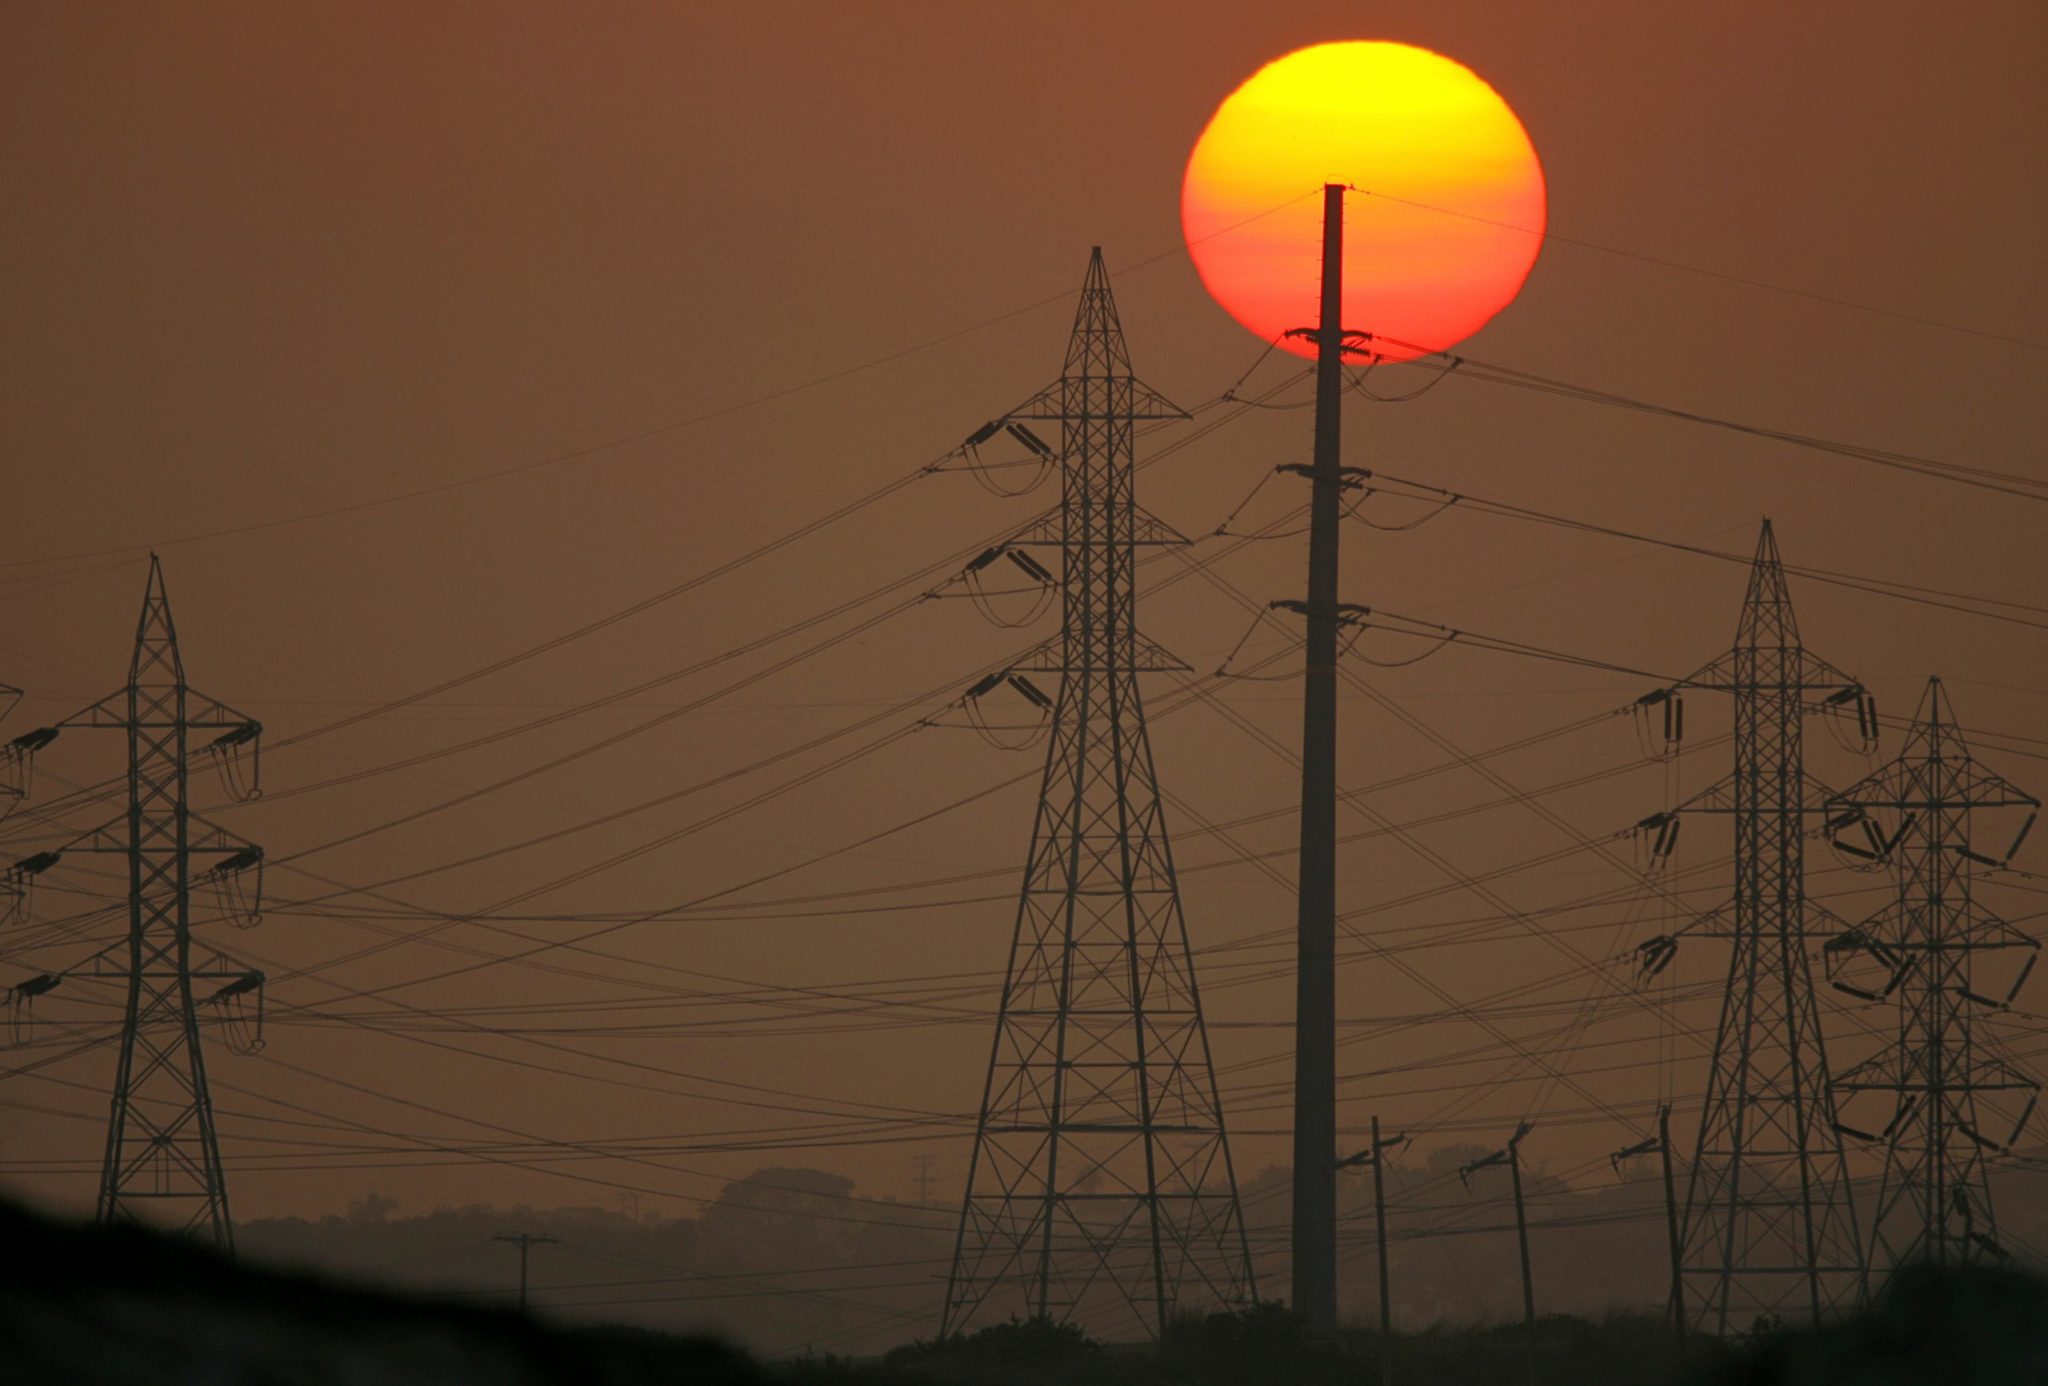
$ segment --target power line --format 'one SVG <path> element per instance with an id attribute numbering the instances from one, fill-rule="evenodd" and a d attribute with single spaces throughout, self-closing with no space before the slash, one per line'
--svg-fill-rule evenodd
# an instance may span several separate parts
<path id="1" fill-rule="evenodd" d="M 1362 195 L 1460 219 L 1518 232 L 1544 241 L 1568 245 L 1663 268 L 1833 306 L 2010 345 L 2048 351 L 2046 343 L 1748 277 L 1576 237 L 1546 229 L 1539 230 L 1479 215 L 1366 189 L 1357 189 Z"/>

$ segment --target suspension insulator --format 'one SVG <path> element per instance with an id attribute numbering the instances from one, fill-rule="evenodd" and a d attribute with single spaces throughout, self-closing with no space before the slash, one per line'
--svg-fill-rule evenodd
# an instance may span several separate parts
<path id="1" fill-rule="evenodd" d="M 2038 961 L 2040 956 L 2037 945 L 2036 951 L 2028 957 L 2008 993 L 2005 1001 L 2008 1006 L 2016 999 Z"/>
<path id="2" fill-rule="evenodd" d="M 2028 816 L 2021 826 L 2005 854 L 2005 860 L 2009 862 L 2017 855 L 2019 849 L 2032 830 L 2039 815 L 2037 810 Z"/>
<path id="3" fill-rule="evenodd" d="M 45 994 L 59 986 L 63 978 L 59 975 L 45 973 L 28 979 L 10 989 L 17 1000 L 26 1000 Z"/>
<path id="4" fill-rule="evenodd" d="M 219 1001 L 230 999 L 256 990 L 264 985 L 265 975 L 259 970 L 251 970 L 240 977 L 223 985 L 213 995 L 212 1000 Z"/>
<path id="5" fill-rule="evenodd" d="M 242 871 L 258 864 L 264 859 L 263 849 L 259 846 L 252 845 L 243 848 L 224 859 L 214 867 L 216 871 L 224 874 Z"/>
<path id="6" fill-rule="evenodd" d="M 1041 458 L 1050 458 L 1054 452 L 1053 448 L 1022 423 L 1014 423 L 1007 424 L 1007 431 L 1028 449 Z"/>
<path id="7" fill-rule="evenodd" d="M 1670 935 L 1659 935 L 1646 941 L 1637 948 L 1637 964 L 1640 977 L 1645 981 L 1653 979 L 1666 969 L 1678 951 L 1678 940 Z"/>
<path id="8" fill-rule="evenodd" d="M 1656 839 L 1652 846 L 1652 854 L 1659 858 L 1668 858 L 1674 853 L 1676 843 L 1683 825 L 1683 819 L 1673 814 L 1660 828 Z"/>
<path id="9" fill-rule="evenodd" d="M 2037 1087 L 2029 1098 L 2013 1127 L 2012 1132 L 2007 1142 L 2008 1147 L 2017 1142 L 2039 1100 L 2039 1090 Z"/>
<path id="10" fill-rule="evenodd" d="M 1029 554 L 1015 549 L 1007 551 L 1007 556 L 1012 563 L 1033 580 L 1050 587 L 1055 581 L 1051 572 Z"/>
<path id="11" fill-rule="evenodd" d="M 1008 680 L 1011 686 L 1029 701 L 1042 710 L 1049 711 L 1054 707 L 1052 699 L 1027 678 L 1022 675 L 1011 675 Z"/>
<path id="12" fill-rule="evenodd" d="M 21 877 L 30 877 L 38 875 L 54 866 L 61 860 L 62 851 L 43 851 L 18 860 L 13 867 L 14 874 Z"/>

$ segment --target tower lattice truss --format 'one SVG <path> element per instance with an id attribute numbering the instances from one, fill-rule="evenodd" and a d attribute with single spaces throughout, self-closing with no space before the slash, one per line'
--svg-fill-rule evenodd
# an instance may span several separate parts
<path id="1" fill-rule="evenodd" d="M 1900 757 L 1834 798 L 1828 827 L 1839 850 L 1893 871 L 1897 894 L 1880 913 L 1832 943 L 1828 956 L 1837 986 L 1861 998 L 1896 1002 L 1897 1037 L 1835 1078 L 1856 1135 L 1884 1147 L 1884 1171 L 1870 1227 L 1873 1261 L 1888 1267 L 1921 1260 L 1947 1264 L 2007 1259 L 1997 1237 L 1985 1158 L 2014 1144 L 2032 1112 L 2040 1085 L 2003 1057 L 1989 1021 L 2016 999 L 2040 946 L 1977 900 L 1974 876 L 2009 860 L 2031 827 L 2040 802 L 1974 760 L 1939 679 L 1930 681 Z"/>
<path id="2" fill-rule="evenodd" d="M 1062 377 L 1001 421 L 1050 420 L 1060 425 L 1061 508 L 1013 541 L 1059 550 L 1062 632 L 1017 668 L 1058 674 L 1044 769 L 942 1323 L 949 1334 L 1020 1315 L 1073 1322 L 1105 1335 L 1156 1334 L 1175 1310 L 1239 1305 L 1252 1299 L 1250 1259 L 1141 698 L 1140 674 L 1181 667 L 1135 629 L 1135 555 L 1142 546 L 1186 542 L 1133 502 L 1134 435 L 1139 421 L 1186 416 L 1134 377 L 1099 249 L 1090 260 Z"/>
<path id="3" fill-rule="evenodd" d="M 11 989 L 13 993 L 113 989 L 122 997 L 123 1017 L 97 1208 L 101 1222 L 145 1220 L 180 1228 L 231 1252 L 233 1233 L 201 1042 L 203 1028 L 218 1027 L 239 1048 L 260 1044 L 263 975 L 194 942 L 194 896 L 208 911 L 237 924 L 255 923 L 260 907 L 261 850 L 191 810 L 190 771 L 195 757 L 215 761 L 233 794 L 253 798 L 259 723 L 188 687 L 160 564 L 153 556 L 126 685 L 50 729 L 38 745 L 65 729 L 119 732 L 126 744 L 127 807 L 119 818 L 14 867 L 17 875 L 41 875 L 75 853 L 103 853 L 125 860 L 128 923 L 123 938 L 60 973 L 45 973 Z"/>
<path id="4" fill-rule="evenodd" d="M 1727 815 L 1734 831 L 1734 897 L 1681 932 L 1727 939 L 1731 952 L 1681 1226 L 1680 1309 L 1687 1325 L 1715 1333 L 1741 1332 L 1774 1320 L 1813 1319 L 1852 1307 L 1862 1290 L 1864 1261 L 1834 1102 L 1809 957 L 1810 942 L 1841 927 L 1804 892 L 1805 823 L 1823 810 L 1827 792 L 1807 778 L 1803 764 L 1803 723 L 1815 713 L 1853 717 L 1868 735 L 1875 728 L 1861 685 L 1803 649 L 1777 544 L 1767 521 L 1755 555 L 1734 648 L 1672 691 L 1701 688 L 1731 694 L 1735 717 L 1733 773 L 1681 809 Z"/>

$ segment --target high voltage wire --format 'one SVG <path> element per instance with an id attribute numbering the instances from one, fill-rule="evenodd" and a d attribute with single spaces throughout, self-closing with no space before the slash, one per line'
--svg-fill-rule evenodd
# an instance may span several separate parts
<path id="1" fill-rule="evenodd" d="M 1641 406 L 1632 404 L 1631 407 L 1644 407 L 1651 408 L 1656 412 L 1673 412 L 1679 417 L 1692 418 L 1697 422 L 1705 422 L 1728 427 L 1744 427 L 1744 431 L 1754 431 L 1761 432 L 1764 436 L 1777 437 L 1782 440 L 1797 442 L 1803 445 L 1811 445 L 1816 441 L 1811 439 L 1800 439 L 1793 435 L 1781 435 L 1765 430 L 1750 430 L 1743 426 L 1729 424 L 1727 421 L 1709 419 L 1687 415 L 1680 411 L 1667 411 L 1655 406 Z M 1535 511 L 1528 514 L 1514 517 L 1521 518 L 1539 518 L 1545 522 L 1552 523 L 1562 523 L 1573 528 L 1585 528 L 1597 532 L 1603 532 L 1635 539 L 1644 539 L 1644 536 L 1632 535 L 1624 531 L 1616 531 L 1562 520 L 1558 517 L 1550 516 L 1542 516 Z M 1558 652 L 1542 651 L 1540 647 L 1519 645 L 1515 642 L 1498 642 L 1499 647 L 1517 653 L 1533 654 L 1539 657 L 1561 657 L 1576 662 L 1586 662 L 1571 656 L 1560 656 Z M 1462 816 L 1466 813 L 1483 811 L 1496 807 L 1503 807 L 1510 803 L 1519 802 L 1534 802 L 1535 796 L 1550 791 L 1540 790 L 1526 793 L 1517 798 L 1512 798 L 1500 801 L 1496 803 L 1458 811 L 1447 816 Z M 1921 464 L 1936 469 L 1936 474 L 1944 475 L 1946 479 L 1962 479 L 1960 472 L 1973 469 L 1953 469 L 1947 464 L 1932 463 L 1925 459 L 1905 459 L 1909 462 Z M 1909 595 L 1900 591 L 1888 591 L 1881 587 L 1859 587 L 1854 590 L 1872 591 L 1879 595 L 1896 596 L 1903 596 L 1909 600 L 1921 600 L 1922 598 Z M 1689 546 L 1672 544 L 1665 544 L 1666 547 L 1678 548 L 1716 558 L 1725 558 L 1729 556 Z M 1276 855 L 1271 853 L 1261 854 L 1255 854 L 1240 852 L 1240 856 L 1228 860 L 1225 864 L 1234 864 L 1239 861 L 1251 860 L 1258 856 L 1267 856 Z M 396 704 L 385 704 L 382 710 L 388 710 L 393 707 L 408 705 L 410 701 L 416 701 L 422 698 L 435 696 L 431 691 Z M 1403 825 L 1389 824 L 1379 831 L 1392 833 L 1402 829 L 1420 825 L 1416 824 Z M 1997 602 L 1995 604 L 2015 609 L 2025 609 L 2040 610 L 2040 608 L 2027 608 L 2023 603 Z M 787 754 L 797 754 L 812 748 L 819 743 L 813 742 L 798 748 Z M 2012 620 L 2016 618 L 1980 611 L 1974 611 L 1970 614 L 1989 615 L 1996 615 L 1998 619 Z M 1636 673 L 1637 671 L 1623 669 L 1619 666 L 1601 665 L 1593 666 L 1614 669 L 1623 672 Z M 299 792 L 309 792 L 313 789 L 327 787 L 323 784 L 305 787 Z M 1427 490 L 1432 490 L 1437 488 L 1429 488 L 1420 483 L 1401 483 Z M 1591 781 L 1585 778 L 1567 783 L 1566 787 Z M 1213 701 L 1215 694 L 1211 691 L 1202 695 L 1204 700 Z M 420 917 L 435 917 L 432 911 L 419 911 Z M 1965 600 L 1993 602 L 1994 599 L 1972 597 Z M 474 922 L 466 917 L 455 918 L 453 922 Z M 1936 595 L 1947 597 L 1955 597 L 1961 594 L 1945 593 L 1937 593 Z M 2020 620 L 2019 624 L 2026 624 L 2037 625 L 2042 623 Z M 1852 453 L 1843 454 L 1863 456 L 1865 449 Z M 1500 917 L 1518 919 L 1519 915 L 1507 914 Z M 1429 819 L 1419 821 L 1425 823 L 1444 820 L 1440 819 Z M 599 1056 L 585 1054 L 581 1057 L 594 1059 Z M 368 716 L 380 715 L 379 710 L 373 710 Z M 1582 846 L 1593 846 L 1599 845 L 1582 841 Z M 1842 579 L 1845 575 L 1836 574 L 1831 576 L 1837 579 Z M 1510 507 L 1502 507 L 1502 513 L 1507 513 Z M 1904 584 L 1888 584 L 1894 587 L 1904 587 Z M 1953 610 L 1967 610 L 1967 608 L 1949 607 Z M 1491 505 L 1496 504 L 1489 502 L 1478 502 L 1482 505 Z M 1645 542 L 1659 543 L 1664 541 L 1645 540 Z M 1589 927 L 1605 927 L 1597 923 Z M 1930 602 L 1929 605 L 1940 605 L 1940 602 Z M 2002 476 L 2002 474 L 1987 474 L 1986 476 Z M 458 1052 L 471 1053 L 475 1051 L 462 1050 Z M 1603 776 L 1608 773 L 1619 773 L 1615 772 L 1599 772 Z M 1560 382 L 1546 382 L 1552 385 L 1560 384 Z M 1485 637 L 1479 637 L 1475 639 L 1482 642 Z M 1469 880 L 1464 883 L 1468 886 L 1473 883 Z M 1398 482 L 1399 478 L 1386 478 Z M 305 734 L 309 736 L 318 734 L 318 732 Z M 343 779 L 352 779 L 358 777 L 350 776 Z M 1660 677 L 1653 675 L 1644 675 L 1653 678 Z M 509 961 L 515 961 L 518 959 L 503 959 Z M 498 1057 L 478 1055 L 478 1057 Z M 581 1054 L 582 1051 L 569 1051 Z M 1491 645 L 1484 645 L 1489 648 L 1495 647 Z M 1580 387 L 1568 387 L 1576 390 Z M 334 728 L 326 728 L 320 730 L 329 730 Z M 1908 466 L 1909 471 L 1915 468 Z M 1842 585 L 1853 585 L 1846 582 Z M 1924 592 L 1932 589 L 1921 589 Z M 487 738 L 492 741 L 498 738 Z M 2025 481 L 2024 477 L 2017 480 Z M 1875 460 L 1873 457 L 1865 460 Z M 468 863 L 456 863 L 459 865 Z M 476 677 L 485 676 L 480 674 Z M 1222 840 L 1228 841 L 1227 837 Z M 1875 582 L 1880 580 L 1869 580 Z M 507 665 L 499 667 L 510 667 Z M 517 662 L 516 659 L 510 662 Z M 378 773 L 374 771 L 368 773 Z M 322 964 L 327 966 L 332 964 Z M 343 724 L 334 724 L 338 726 Z M 595 869 L 604 869 L 600 867 Z"/>
<path id="2" fill-rule="evenodd" d="M 1389 344 L 1459 364 L 1458 377 L 1536 392 L 1627 411 L 1644 413 L 1756 438 L 2028 500 L 2048 501 L 2048 481 L 2010 472 L 1881 449 L 1746 422 L 1654 402 L 1483 361 L 1391 337 L 1381 337 Z"/>
<path id="3" fill-rule="evenodd" d="M 1517 519 L 1593 534 L 1617 538 L 1749 568 L 1753 557 L 1675 540 L 1664 539 L 1617 527 L 1481 497 L 1376 470 L 1372 474 L 1374 481 L 1401 486 L 1444 501 L 1446 511 L 1452 506 L 1486 515 Z M 1782 565 L 1789 574 L 1819 583 L 2048 631 L 2048 621 L 2032 620 L 2013 611 L 2048 616 L 2048 607 L 1788 563 Z M 1983 610 L 1984 606 L 2007 607 L 2008 611 Z"/>
<path id="4" fill-rule="evenodd" d="M 714 900 L 741 890 L 750 888 L 764 880 L 771 879 L 786 873 L 789 867 L 781 871 L 771 873 L 767 876 L 703 897 L 688 903 L 693 904 L 700 904 L 710 900 Z M 590 934 L 586 934 L 581 939 L 568 941 L 572 944 L 579 944 L 588 938 L 615 931 L 620 928 L 629 927 L 635 924 L 645 922 L 654 915 L 647 915 L 634 919 L 625 920 Z M 562 942 L 558 941 L 553 943 L 544 944 L 529 950 L 529 954 L 533 952 L 546 951 L 551 948 L 565 946 Z M 750 804 L 762 802 L 774 797 L 782 791 L 779 789 L 764 796 L 757 796 Z M 812 859 L 819 860 L 841 854 L 846 850 L 850 850 L 852 846 L 847 846 L 826 853 L 824 857 Z M 447 916 L 449 924 L 465 922 L 460 916 Z M 885 740 L 894 740 L 899 733 L 891 733 L 885 734 Z M 674 906 L 660 913 L 668 913 L 687 906 Z M 445 973 L 437 976 L 452 975 Z M 871 743 L 871 749 L 875 747 Z"/>
<path id="5" fill-rule="evenodd" d="M 649 1192 L 651 1192 L 651 1189 L 649 1189 Z"/>
<path id="6" fill-rule="evenodd" d="M 2028 339 L 1739 275 L 1665 257 L 1635 251 L 1545 229 L 1540 230 L 1467 212 L 1366 189 L 1353 189 L 1361 195 L 1459 219 L 1517 232 L 1548 243 L 1557 243 L 1729 283 L 1996 342 L 2048 352 L 2048 343 Z"/>
<path id="7" fill-rule="evenodd" d="M 42 566 L 147 551 L 231 537 L 387 506 L 589 458 L 598 454 L 657 438 L 774 402 L 904 359 L 1073 297 L 1073 291 L 1062 291 L 877 357 L 672 422 L 491 471 L 369 500 L 146 543 L 30 559 L 0 560 L 0 569 Z M 1232 224 L 1137 261 L 1117 272 L 1118 277 L 1177 256 L 1192 246 L 1234 232 L 1316 195 L 1312 190 L 1265 209 Z M 882 487 L 883 495 L 917 478 L 915 474 Z M 852 505 L 857 508 L 880 496 L 873 493 Z"/>

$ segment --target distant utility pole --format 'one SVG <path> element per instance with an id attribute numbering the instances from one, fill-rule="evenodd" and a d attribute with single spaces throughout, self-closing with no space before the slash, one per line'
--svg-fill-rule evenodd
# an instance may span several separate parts
<path id="1" fill-rule="evenodd" d="M 1307 600 L 1275 604 L 1300 611 L 1306 623 L 1297 941 L 1297 968 L 1292 1195 L 1292 1306 L 1314 1334 L 1334 1333 L 1337 1307 L 1335 1163 L 1335 818 L 1337 731 L 1336 669 L 1338 633 L 1343 616 L 1338 597 L 1341 496 L 1350 479 L 1341 464 L 1342 363 L 1350 335 L 1342 327 L 1344 184 L 1325 184 L 1319 326 L 1288 334 L 1311 338 L 1318 344 L 1313 466 L 1283 468 L 1311 479 Z"/>
<path id="2" fill-rule="evenodd" d="M 926 1153 L 913 1157 L 919 1205 L 929 1207 L 931 1200 L 932 1170 L 936 1156 Z"/>
<path id="3" fill-rule="evenodd" d="M 1516 1132 L 1502 1149 L 1462 1166 L 1459 1175 L 1466 1188 L 1470 1189 L 1470 1175 L 1478 1170 L 1505 1164 L 1510 1172 L 1517 1231 L 1525 1317 L 1524 1345 L 1528 1379 L 1533 1386 L 1535 1381 L 1534 1352 L 1535 1310 L 1532 1271 L 1525 1208 L 1519 1162 L 1519 1144 L 1534 1128 L 1533 1122 L 1519 1122 Z"/>
<path id="4" fill-rule="evenodd" d="M 1685 1331 L 1682 1276 L 1682 1243 L 1676 1198 L 1672 1148 L 1669 1128 L 1670 1106 L 1662 1103 L 1658 1110 L 1658 1133 L 1616 1152 L 1611 1158 L 1611 1164 L 1618 1170 L 1623 1162 L 1644 1154 L 1655 1153 L 1660 1156 L 1670 1264 L 1670 1281 L 1667 1291 L 1667 1310 L 1674 1333 L 1682 1337 Z"/>
<path id="5" fill-rule="evenodd" d="M 529 1278 L 528 1274 L 530 1250 L 534 1245 L 559 1245 L 559 1240 L 551 1236 L 521 1232 L 498 1234 L 492 1239 L 496 1242 L 513 1244 L 519 1247 L 519 1280 L 518 1305 L 523 1310 L 527 1307 Z"/>
<path id="6" fill-rule="evenodd" d="M 191 811 L 189 779 L 194 750 L 204 750 L 235 797 L 255 797 L 260 723 L 188 687 L 159 559 L 152 555 L 127 685 L 58 724 L 58 728 L 121 732 L 127 745 L 127 805 L 123 815 L 67 844 L 15 864 L 10 873 L 23 883 L 76 851 L 125 857 L 128 880 L 127 937 L 61 973 L 43 975 L 17 989 L 44 993 L 66 979 L 111 983 L 125 989 L 125 1008 L 97 1209 L 101 1224 L 137 1220 L 144 1208 L 171 1213 L 181 1230 L 206 1237 L 221 1251 L 233 1254 L 233 1233 L 200 1037 L 203 1020 L 218 1020 L 238 1048 L 261 1045 L 263 975 L 210 950 L 195 960 L 192 933 L 194 887 L 207 887 L 232 923 L 252 925 L 260 914 L 262 850 Z M 22 740 L 46 746 L 57 732 L 47 729 Z"/>
<path id="7" fill-rule="evenodd" d="M 1997 916 L 1973 895 L 1975 875 L 2008 862 L 2028 835 L 2041 803 L 1974 760 L 1939 678 L 1932 679 L 1899 758 L 1831 799 L 1828 827 L 1839 850 L 1893 869 L 1897 891 L 1885 909 L 1829 945 L 1829 960 L 1855 954 L 1877 964 L 1885 980 L 1876 989 L 1834 984 L 1867 1000 L 1896 996 L 1898 1030 L 1892 1043 L 1834 1080 L 1844 1093 L 1873 1092 L 1890 1095 L 1893 1107 L 1881 1132 L 1851 1132 L 1885 1146 L 1885 1165 L 1870 1233 L 1873 1255 L 1892 1267 L 1917 1260 L 1942 1265 L 2004 1261 L 2011 1255 L 1999 1243 L 1985 1161 L 1987 1152 L 2004 1152 L 2018 1140 L 2036 1104 L 2041 1084 L 2009 1063 L 1979 1018 L 2006 1009 L 2025 985 L 2040 943 Z M 2012 960 L 1999 986 L 1980 973 L 2003 952 Z"/>
<path id="8" fill-rule="evenodd" d="M 1392 1339 L 1388 1244 L 1384 1183 L 1384 1173 L 1387 1151 L 1408 1141 L 1406 1133 L 1384 1139 L 1380 1136 L 1379 1117 L 1371 1117 L 1371 1143 L 1370 1148 L 1337 1162 L 1339 1168 L 1369 1165 L 1373 1172 L 1380 1325 L 1382 1343 L 1381 1376 L 1383 1386 L 1391 1384 Z"/>

